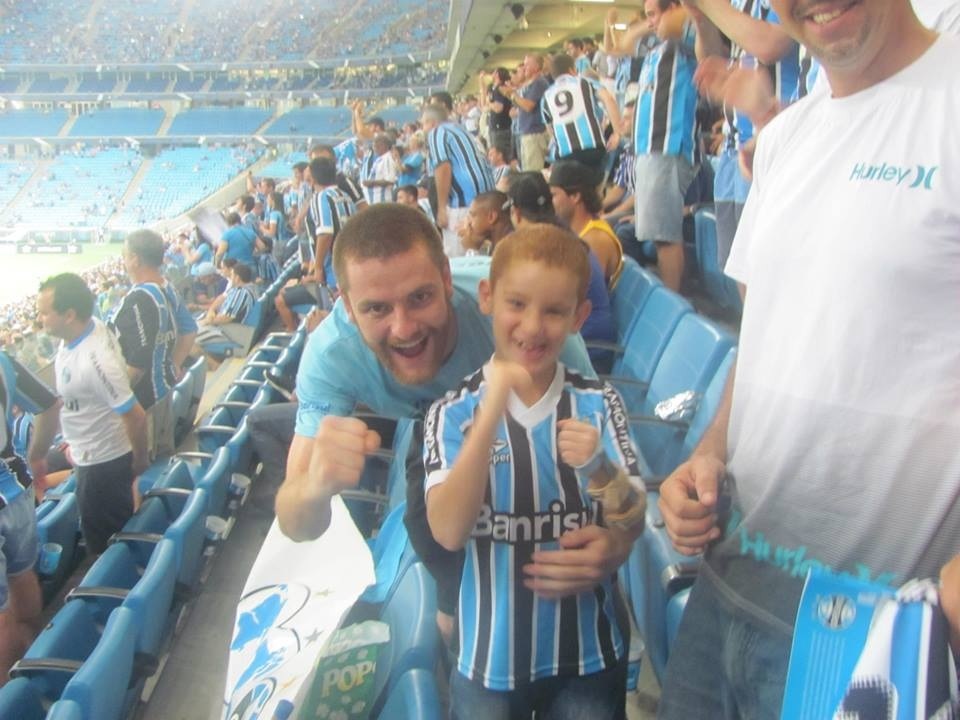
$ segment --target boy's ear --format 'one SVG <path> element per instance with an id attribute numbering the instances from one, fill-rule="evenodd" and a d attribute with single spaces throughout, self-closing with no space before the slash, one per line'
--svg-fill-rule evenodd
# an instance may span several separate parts
<path id="1" fill-rule="evenodd" d="M 579 332 L 592 310 L 592 304 L 589 299 L 585 299 L 578 306 L 575 312 L 574 321 L 574 326 L 571 331 L 571 333 Z"/>
<path id="2" fill-rule="evenodd" d="M 492 313 L 492 288 L 488 279 L 481 279 L 478 286 L 478 303 L 481 310 L 484 314 L 491 315 Z"/>

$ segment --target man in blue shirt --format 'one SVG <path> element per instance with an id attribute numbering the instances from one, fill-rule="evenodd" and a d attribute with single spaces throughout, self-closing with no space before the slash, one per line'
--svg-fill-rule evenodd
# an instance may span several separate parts
<path id="1" fill-rule="evenodd" d="M 255 266 L 254 253 L 256 234 L 252 229 L 242 224 L 239 214 L 231 211 L 227 216 L 228 229 L 222 235 L 220 244 L 217 249 L 216 256 L 217 265 L 224 259 L 234 259 L 238 262 L 251 267 Z"/>
<path id="2" fill-rule="evenodd" d="M 395 417 L 420 416 L 431 403 L 483 365 L 493 351 L 492 329 L 474 297 L 479 280 L 487 275 L 487 258 L 464 259 L 453 276 L 436 229 L 423 213 L 397 203 L 371 207 L 350 220 L 341 232 L 333 255 L 342 294 L 333 311 L 308 339 L 297 377 L 298 415 L 287 464 L 287 475 L 277 495 L 276 508 L 281 530 L 298 542 L 320 536 L 330 524 L 332 496 L 358 484 L 366 455 L 379 447 L 380 439 L 361 419 L 348 417 L 361 402 L 379 414 Z M 608 577 L 625 560 L 631 549 L 604 529 L 594 526 L 569 533 L 563 549 L 544 553 L 529 569 L 530 576 L 558 594 L 570 595 L 594 586 L 598 577 Z M 408 505 L 408 527 L 419 554 L 424 541 L 437 547 L 426 529 L 426 539 L 416 533 L 426 525 L 422 486 L 407 493 L 421 498 L 414 518 Z M 582 342 L 574 336 L 562 356 L 568 365 L 591 373 Z"/>
<path id="3" fill-rule="evenodd" d="M 526 82 L 522 88 L 510 90 L 505 96 L 518 108 L 518 132 L 520 136 L 521 164 L 522 171 L 539 171 L 543 169 L 549 144 L 549 136 L 540 111 L 541 100 L 550 84 L 543 74 L 544 58 L 540 55 L 527 55 L 524 59 L 523 65 Z"/>

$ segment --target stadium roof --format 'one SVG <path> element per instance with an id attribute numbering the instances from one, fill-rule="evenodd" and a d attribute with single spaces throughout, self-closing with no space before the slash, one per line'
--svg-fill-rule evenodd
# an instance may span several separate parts
<path id="1" fill-rule="evenodd" d="M 468 84 L 480 69 L 493 69 L 499 66 L 516 66 L 528 52 L 545 52 L 555 47 L 561 47 L 566 38 L 587 36 L 602 33 L 606 14 L 614 5 L 613 0 L 537 0 L 520 3 L 483 0 L 452 0 L 449 28 L 448 45 L 452 48 L 448 79 L 448 87 L 455 92 L 472 89 Z M 616 7 L 621 19 L 629 19 L 635 11 L 642 9 L 642 2 L 626 3 L 617 2 Z"/>

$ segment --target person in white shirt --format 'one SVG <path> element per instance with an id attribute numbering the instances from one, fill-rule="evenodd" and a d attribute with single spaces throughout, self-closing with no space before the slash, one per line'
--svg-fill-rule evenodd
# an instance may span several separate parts
<path id="1" fill-rule="evenodd" d="M 811 94 L 775 117 L 758 136 L 753 183 L 725 271 L 747 288 L 737 361 L 717 417 L 692 456 L 661 485 L 660 507 L 670 538 L 683 554 L 705 553 L 665 673 L 659 718 L 777 717 L 780 710 L 798 604 L 806 575 L 816 568 L 896 587 L 914 577 L 953 576 L 960 547 L 960 342 L 955 313 L 960 292 L 958 215 L 960 139 L 952 123 L 960 114 L 960 76 L 945 69 L 960 67 L 960 41 L 925 28 L 907 0 L 849 3 L 838 0 L 771 0 L 785 32 L 811 50 L 828 79 L 830 91 Z M 731 499 L 730 517 L 718 521 L 723 494 Z M 956 630 L 960 620 L 954 603 L 947 609 Z"/>
<path id="2" fill-rule="evenodd" d="M 388 135 L 381 133 L 374 137 L 372 156 L 364 160 L 365 173 L 361 181 L 367 202 L 371 205 L 384 202 L 394 202 L 393 194 L 397 179 L 398 171 L 396 160 L 391 152 L 392 142 Z"/>
<path id="3" fill-rule="evenodd" d="M 98 319 L 92 317 L 94 297 L 82 278 L 72 273 L 63 273 L 42 282 L 37 302 L 38 315 L 46 332 L 62 341 L 55 359 L 56 386 L 63 402 L 60 418 L 63 437 L 70 447 L 77 474 L 77 496 L 87 552 L 95 555 L 104 551 L 111 535 L 120 530 L 135 510 L 135 481 L 148 465 L 146 413 L 133 395 L 125 364 L 116 336 Z"/>

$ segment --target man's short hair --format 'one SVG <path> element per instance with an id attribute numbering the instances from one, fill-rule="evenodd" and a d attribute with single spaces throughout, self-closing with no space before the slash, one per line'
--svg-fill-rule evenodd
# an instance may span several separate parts
<path id="1" fill-rule="evenodd" d="M 40 285 L 40 292 L 52 290 L 54 310 L 61 315 L 72 309 L 78 320 L 84 322 L 92 317 L 95 300 L 95 296 L 81 277 L 74 273 L 62 273 L 49 278 Z"/>
<path id="2" fill-rule="evenodd" d="M 261 182 L 263 182 L 267 188 L 275 189 L 276 185 L 275 179 L 269 177 L 261 178 Z M 273 191 L 269 190 L 268 192 Z"/>
<path id="3" fill-rule="evenodd" d="M 222 268 L 233 270 L 231 269 L 235 268 L 239 264 L 237 258 L 224 258 L 221 264 Z"/>
<path id="4" fill-rule="evenodd" d="M 397 193 L 403 192 L 410 195 L 414 198 L 418 198 L 418 190 L 416 185 L 410 184 L 406 184 L 408 185 L 403 185 L 397 188 Z"/>
<path id="5" fill-rule="evenodd" d="M 308 158 L 312 159 L 318 156 L 326 156 L 335 157 L 335 152 L 332 146 L 325 144 L 316 144 L 311 146 L 308 154 Z"/>
<path id="6" fill-rule="evenodd" d="M 542 71 L 544 64 L 544 56 L 538 53 L 530 53 L 524 57 L 530 57 L 537 69 Z"/>
<path id="7" fill-rule="evenodd" d="M 422 118 L 433 121 L 439 124 L 447 121 L 449 115 L 448 111 L 444 106 L 437 104 L 429 104 L 423 109 Z"/>
<path id="8" fill-rule="evenodd" d="M 304 171 L 309 167 L 308 163 L 304 161 L 300 161 L 293 165 L 293 169 L 297 171 L 302 173 Z"/>
<path id="9" fill-rule="evenodd" d="M 248 194 L 243 194 L 240 199 L 242 207 L 245 212 L 250 212 L 255 208 L 256 201 L 252 195 Z"/>
<path id="10" fill-rule="evenodd" d="M 589 213 L 594 215 L 602 211 L 602 200 L 597 189 L 597 180 L 595 171 L 579 162 L 571 160 L 563 160 L 555 163 L 552 167 L 549 181 L 550 185 L 561 188 L 568 194 L 579 193 L 585 208 Z"/>
<path id="11" fill-rule="evenodd" d="M 338 234 L 333 249 L 333 261 L 335 273 L 342 290 L 348 291 L 347 263 L 351 261 L 363 261 L 371 259 L 388 259 L 409 250 L 418 244 L 424 245 L 432 262 L 442 271 L 448 264 L 441 237 L 436 227 L 421 209 L 395 203 L 374 204 L 349 219 Z"/>
<path id="12" fill-rule="evenodd" d="M 236 277 L 243 283 L 247 283 L 251 281 L 253 277 L 252 269 L 248 265 L 238 262 L 233 266 L 233 271 Z"/>
<path id="13" fill-rule="evenodd" d="M 568 230 L 552 224 L 544 224 L 526 226 L 507 235 L 495 246 L 491 261 L 489 279 L 491 287 L 495 287 L 496 283 L 511 266 L 522 261 L 531 261 L 540 263 L 547 267 L 561 268 L 569 271 L 575 280 L 576 286 L 575 290 L 578 304 L 583 302 L 586 297 L 590 276 L 590 265 L 585 244 L 575 235 Z"/>
<path id="14" fill-rule="evenodd" d="M 579 50 L 583 50 L 584 44 L 582 40 L 578 38 L 570 38 L 565 42 L 573 46 Z"/>
<path id="15" fill-rule="evenodd" d="M 429 104 L 433 105 L 436 104 L 442 105 L 446 109 L 447 113 L 452 113 L 454 104 L 453 97 L 448 91 L 439 91 L 432 93 L 429 97 Z"/>
<path id="16" fill-rule="evenodd" d="M 226 221 L 229 226 L 240 225 L 241 221 L 240 215 L 236 212 L 232 211 L 226 215 Z"/>
<path id="17" fill-rule="evenodd" d="M 310 161 L 309 169 L 314 182 L 320 185 L 329 186 L 335 184 L 337 171 L 335 161 L 328 157 L 318 157 Z"/>
<path id="18" fill-rule="evenodd" d="M 509 203 L 509 198 L 505 193 L 495 190 L 478 194 L 473 201 L 491 211 L 496 211 L 499 218 L 505 219 L 508 217 Z"/>
<path id="19" fill-rule="evenodd" d="M 386 127 L 385 123 L 381 117 L 377 116 L 369 118 L 366 122 L 366 124 L 375 126 L 379 132 L 383 132 Z"/>
<path id="20" fill-rule="evenodd" d="M 159 268 L 163 265 L 164 253 L 164 245 L 163 238 L 156 232 L 146 229 L 140 229 L 127 236 L 126 241 L 127 250 L 134 255 L 144 264 L 153 268 Z"/>
<path id="21" fill-rule="evenodd" d="M 550 74 L 555 78 L 561 75 L 575 72 L 575 62 L 573 58 L 565 53 L 558 53 L 550 57 Z"/>

